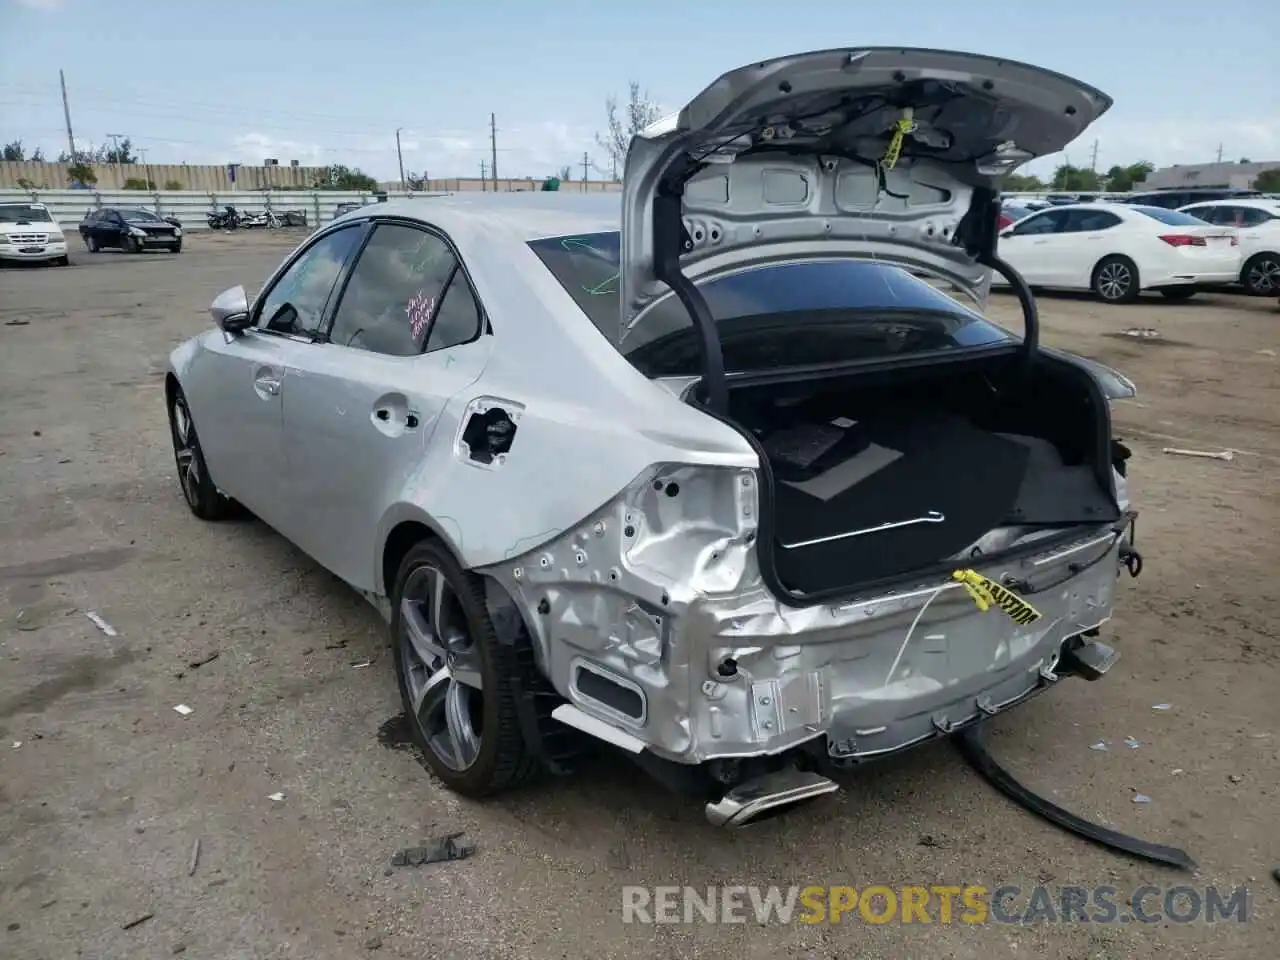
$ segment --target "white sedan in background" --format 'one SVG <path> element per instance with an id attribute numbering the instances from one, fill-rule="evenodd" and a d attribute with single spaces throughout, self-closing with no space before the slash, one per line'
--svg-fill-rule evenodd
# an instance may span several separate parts
<path id="1" fill-rule="evenodd" d="M 1133 302 L 1143 290 L 1157 290 L 1170 299 L 1189 299 L 1200 284 L 1228 284 L 1239 278 L 1242 261 L 1236 230 L 1212 225 L 1189 214 L 1150 206 L 1094 203 L 1058 206 L 1026 217 L 1000 233 L 998 255 L 1020 272 L 1031 287 L 1092 291 L 1100 300 L 1113 303 Z M 993 280 L 993 284 L 1005 284 L 1002 278 Z"/>
<path id="2" fill-rule="evenodd" d="M 1232 200 L 1203 201 L 1182 207 L 1180 211 L 1217 226 L 1234 228 L 1239 236 L 1242 264 L 1237 280 L 1251 294 L 1257 296 L 1280 296 L 1280 200 L 1261 197 Z"/>

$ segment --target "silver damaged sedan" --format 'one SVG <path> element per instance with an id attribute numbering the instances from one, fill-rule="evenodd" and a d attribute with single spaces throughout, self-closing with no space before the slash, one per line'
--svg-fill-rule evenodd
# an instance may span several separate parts
<path id="1" fill-rule="evenodd" d="M 196 517 L 214 521 L 243 506 L 365 596 L 389 622 L 402 701 L 429 766 L 448 787 L 470 796 L 493 795 L 545 770 L 566 772 L 599 742 L 626 751 L 655 776 L 700 798 L 712 823 L 737 826 L 837 789 L 836 772 L 920 744 L 1017 705 L 1068 675 L 1099 679 L 1118 655 L 1100 640 L 1122 569 L 1139 569 L 1124 475 L 1128 450 L 1111 436 L 1110 401 L 1134 395 L 1133 383 L 1104 366 L 1039 345 L 1035 299 L 996 249 L 1002 177 L 1029 159 L 1061 150 L 1112 105 L 1104 93 L 1062 75 L 1006 60 L 933 50 L 855 48 L 799 54 L 735 69 L 631 142 L 621 196 L 537 193 L 420 198 L 359 207 L 308 237 L 251 300 L 242 286 L 221 293 L 210 308 L 217 326 L 172 353 L 165 394 L 182 492 Z M 982 315 L 993 270 L 1007 279 L 1025 314 L 1020 330 L 1005 330 Z"/>

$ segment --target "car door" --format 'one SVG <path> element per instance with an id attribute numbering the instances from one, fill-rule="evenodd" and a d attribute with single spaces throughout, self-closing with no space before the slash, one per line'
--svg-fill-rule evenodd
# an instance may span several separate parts
<path id="1" fill-rule="evenodd" d="M 195 380 L 208 395 L 190 397 L 197 427 L 212 477 L 221 489 L 247 506 L 265 522 L 286 534 L 288 493 L 281 437 L 284 375 L 293 353 L 307 346 L 321 331 L 325 312 L 338 279 L 363 237 L 364 225 L 356 223 L 320 235 L 296 252 L 268 282 L 251 310 L 252 325 L 237 337 L 227 337 L 214 330 L 207 338 Z M 200 416 L 206 409 L 214 414 L 206 420 Z"/>
<path id="2" fill-rule="evenodd" d="M 420 225 L 388 219 L 377 224 L 355 262 L 336 302 L 325 342 L 306 345 L 291 357 L 284 392 L 284 440 L 290 495 L 290 538 L 336 575 L 359 589 L 375 590 L 379 521 L 415 476 L 428 442 L 452 443 L 452 435 L 435 436 L 442 411 L 453 396 L 476 380 L 488 359 L 490 339 L 484 314 L 467 274 L 446 237 Z"/>
<path id="3" fill-rule="evenodd" d="M 1051 285 L 1056 281 L 1057 270 L 1054 252 L 1060 238 L 1059 231 L 1066 221 L 1068 211 L 1060 209 L 1050 209 L 1028 218 L 1000 236 L 998 247 L 1000 256 L 1020 272 L 1028 284 Z"/>
<path id="4" fill-rule="evenodd" d="M 102 244 L 107 246 L 118 247 L 123 247 L 123 239 L 127 232 L 127 228 L 123 217 L 118 211 L 112 210 L 107 213 L 104 219 L 104 225 Z"/>
<path id="5" fill-rule="evenodd" d="M 1078 208 L 1069 210 L 1060 228 L 1061 239 L 1055 244 L 1055 260 L 1056 282 L 1059 286 L 1086 290 L 1091 286 L 1094 267 L 1106 255 L 1117 252 L 1119 248 L 1111 231 L 1123 222 L 1118 215 L 1105 209 Z"/>

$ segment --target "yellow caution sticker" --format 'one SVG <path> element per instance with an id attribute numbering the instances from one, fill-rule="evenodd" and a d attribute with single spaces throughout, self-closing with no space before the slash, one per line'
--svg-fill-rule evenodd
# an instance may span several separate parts
<path id="1" fill-rule="evenodd" d="M 1005 587 L 971 569 L 953 571 L 953 578 L 962 584 L 981 612 L 985 612 L 994 606 L 1000 609 L 1016 623 L 1026 625 L 1037 621 L 1042 615 L 1029 603 Z"/>

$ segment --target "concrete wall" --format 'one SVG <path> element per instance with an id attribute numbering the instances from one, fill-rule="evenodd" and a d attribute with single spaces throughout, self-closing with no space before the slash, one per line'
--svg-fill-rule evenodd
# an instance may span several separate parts
<path id="1" fill-rule="evenodd" d="M 181 189 L 207 191 L 254 190 L 272 187 L 311 187 L 325 172 L 325 168 L 276 166 L 268 167 L 238 167 L 236 184 L 231 183 L 227 168 L 221 165 L 111 164 L 90 164 L 98 178 L 96 188 L 104 190 L 122 189 L 127 179 L 150 180 L 162 191 L 171 181 L 180 184 Z M 70 165 L 46 162 L 24 162 L 2 161 L 0 165 L 0 189 L 22 188 L 24 179 L 36 189 L 56 190 L 69 188 L 73 185 L 67 173 Z"/>
<path id="2" fill-rule="evenodd" d="M 236 182 L 232 184 L 226 167 L 221 165 L 107 164 L 91 164 L 98 178 L 95 189 L 107 191 L 123 189 L 127 180 L 151 181 L 158 190 L 165 190 L 170 183 L 176 183 L 181 190 L 208 192 L 252 191 L 273 188 L 310 188 L 327 173 L 324 167 L 242 166 L 237 169 Z M 0 189 L 23 189 L 25 181 L 38 190 L 69 190 L 73 184 L 67 173 L 70 165 L 57 163 L 0 161 Z M 449 192 L 493 190 L 494 182 L 471 178 L 448 178 L 428 181 L 424 188 L 428 192 Z M 620 189 L 620 184 L 601 181 L 563 183 L 561 189 L 567 191 L 615 191 Z M 503 192 L 540 189 L 542 179 L 504 179 L 497 182 L 498 189 Z M 399 183 L 384 183 L 384 189 L 399 191 Z"/>
<path id="3" fill-rule="evenodd" d="M 1176 165 L 1153 171 L 1145 181 L 1136 185 L 1135 190 L 1139 191 L 1171 188 L 1222 187 L 1250 189 L 1258 175 L 1269 169 L 1280 169 L 1280 160 L 1271 161 L 1240 163 L 1223 162 L 1199 164 Z"/>

